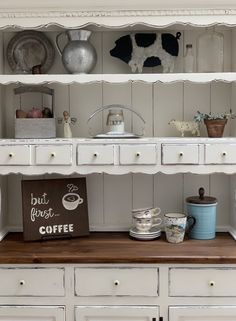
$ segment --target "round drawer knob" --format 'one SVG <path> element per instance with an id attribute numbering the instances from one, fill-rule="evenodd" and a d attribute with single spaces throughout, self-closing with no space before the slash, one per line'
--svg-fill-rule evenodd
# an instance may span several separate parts
<path id="1" fill-rule="evenodd" d="M 117 286 L 121 283 L 120 282 L 119 280 L 115 280 L 114 283 L 115 286 Z"/>
<path id="2" fill-rule="evenodd" d="M 225 157 L 226 156 L 226 152 L 222 152 L 222 156 Z"/>
<path id="3" fill-rule="evenodd" d="M 14 157 L 14 153 L 9 153 L 9 158 L 10 158 Z"/>
<path id="4" fill-rule="evenodd" d="M 25 280 L 20 280 L 19 283 L 21 286 L 25 285 Z"/>
<path id="5" fill-rule="evenodd" d="M 54 152 L 52 153 L 51 154 L 51 158 L 54 158 L 56 155 L 56 153 Z"/>
<path id="6" fill-rule="evenodd" d="M 92 155 L 94 155 L 94 157 L 98 157 L 98 153 L 96 152 Z"/>
<path id="7" fill-rule="evenodd" d="M 138 157 L 142 154 L 140 152 L 136 152 L 136 157 Z"/>
<path id="8" fill-rule="evenodd" d="M 214 281 L 210 281 L 209 284 L 210 287 L 214 287 L 215 286 L 215 282 Z"/>
<path id="9" fill-rule="evenodd" d="M 179 157 L 183 157 L 184 153 L 182 152 L 180 152 L 179 155 Z"/>

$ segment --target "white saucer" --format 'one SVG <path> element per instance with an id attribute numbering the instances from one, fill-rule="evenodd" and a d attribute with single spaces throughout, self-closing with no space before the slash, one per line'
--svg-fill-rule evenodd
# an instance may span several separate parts
<path id="1" fill-rule="evenodd" d="M 135 227 L 134 227 L 129 230 L 129 235 L 134 238 L 136 239 L 143 240 L 152 240 L 156 238 L 160 237 L 161 233 L 161 231 L 158 227 L 154 227 L 149 230 L 150 231 L 145 232 L 141 232 Z"/>
<path id="2" fill-rule="evenodd" d="M 161 233 L 161 230 L 160 232 L 152 235 L 145 235 L 135 234 L 129 233 L 130 236 L 136 239 L 141 240 L 152 240 L 156 238 L 160 237 Z"/>
<path id="3" fill-rule="evenodd" d="M 129 232 L 134 235 L 150 236 L 152 235 L 159 234 L 161 232 L 160 228 L 156 227 L 152 227 L 149 231 L 143 232 L 142 232 L 138 230 L 137 229 L 136 227 L 132 227 Z"/>

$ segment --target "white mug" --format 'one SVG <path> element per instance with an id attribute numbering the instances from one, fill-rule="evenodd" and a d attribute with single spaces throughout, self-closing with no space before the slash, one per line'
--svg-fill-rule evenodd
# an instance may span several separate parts
<path id="1" fill-rule="evenodd" d="M 167 213 L 165 214 L 164 215 L 164 224 L 166 236 L 167 241 L 171 243 L 179 243 L 183 242 L 185 233 L 189 233 L 195 224 L 196 223 L 196 219 L 192 216 L 188 215 L 188 216 L 183 213 Z M 189 221 L 193 221 L 189 224 L 186 223 Z"/>

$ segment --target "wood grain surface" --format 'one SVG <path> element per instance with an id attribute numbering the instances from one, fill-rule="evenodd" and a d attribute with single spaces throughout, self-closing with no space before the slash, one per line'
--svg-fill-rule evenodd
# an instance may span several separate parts
<path id="1" fill-rule="evenodd" d="M 130 238 L 128 233 L 107 233 L 102 232 L 100 233 L 91 233 L 89 236 L 71 239 L 65 239 L 45 241 L 29 242 L 24 242 L 22 233 L 10 233 L 0 244 L 0 264 L 9 263 L 20 263 L 24 264 L 31 263 L 177 263 L 190 263 L 209 264 L 213 263 L 236 264 L 236 243 L 228 233 L 219 233 L 215 239 L 211 240 L 186 240 L 182 243 L 178 244 L 171 244 L 167 242 L 163 234 L 161 238 L 151 241 L 138 241 Z"/>

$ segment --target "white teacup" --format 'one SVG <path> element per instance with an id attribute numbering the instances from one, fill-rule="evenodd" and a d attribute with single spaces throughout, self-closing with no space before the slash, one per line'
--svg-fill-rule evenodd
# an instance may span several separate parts
<path id="1" fill-rule="evenodd" d="M 139 232 L 147 232 L 152 228 L 158 226 L 162 223 L 162 219 L 158 217 L 157 217 L 161 212 L 160 208 L 145 208 L 141 209 L 136 209 L 132 210 L 132 216 L 134 221 L 134 225 Z"/>
<path id="2" fill-rule="evenodd" d="M 161 213 L 161 209 L 158 207 L 154 208 L 150 207 L 149 208 L 145 208 L 135 209 L 132 210 L 132 217 L 135 218 L 150 218 L 158 216 Z"/>

